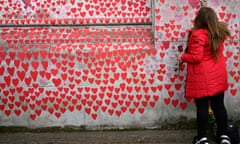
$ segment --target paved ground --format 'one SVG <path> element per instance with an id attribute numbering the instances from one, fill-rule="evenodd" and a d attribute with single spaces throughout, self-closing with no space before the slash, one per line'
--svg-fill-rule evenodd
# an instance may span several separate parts
<path id="1" fill-rule="evenodd" d="M 0 133 L 0 144 L 190 144 L 194 135 L 196 134 L 196 130 L 137 130 L 135 131 L 104 131 L 82 132 L 74 132 L 44 133 Z M 213 141 L 209 144 L 215 144 Z"/>

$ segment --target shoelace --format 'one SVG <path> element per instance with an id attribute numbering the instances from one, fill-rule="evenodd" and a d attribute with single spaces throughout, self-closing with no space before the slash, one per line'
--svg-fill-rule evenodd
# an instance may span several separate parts
<path id="1" fill-rule="evenodd" d="M 232 144 L 230 142 L 230 138 L 228 136 L 224 135 L 223 135 L 219 138 L 221 138 L 221 144 Z"/>
<path id="2" fill-rule="evenodd" d="M 196 144 L 201 144 L 203 141 L 204 144 L 208 144 L 207 139 L 208 138 L 204 137 L 202 138 L 199 140 L 198 140 Z M 204 141 L 205 141 L 205 142 L 204 143 Z"/>

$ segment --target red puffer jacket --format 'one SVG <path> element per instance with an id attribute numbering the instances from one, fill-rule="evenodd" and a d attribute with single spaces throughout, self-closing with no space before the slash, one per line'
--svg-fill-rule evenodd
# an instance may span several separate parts
<path id="1" fill-rule="evenodd" d="M 226 60 L 223 54 L 224 44 L 222 43 L 220 47 L 218 60 L 216 60 L 214 56 L 212 54 L 210 48 L 211 48 L 208 41 L 208 31 L 204 29 L 200 29 L 193 31 L 189 39 L 188 44 L 188 48 L 187 52 L 180 57 L 183 62 L 187 62 L 187 70 L 186 89 L 185 93 L 186 97 L 197 98 L 199 98 L 207 96 L 212 96 L 218 93 L 223 92 L 227 89 L 228 85 L 227 78 L 226 64 Z"/>

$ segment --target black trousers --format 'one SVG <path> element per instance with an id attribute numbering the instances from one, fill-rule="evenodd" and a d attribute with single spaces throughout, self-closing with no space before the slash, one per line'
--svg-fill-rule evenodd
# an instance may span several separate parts
<path id="1" fill-rule="evenodd" d="M 226 109 L 224 103 L 224 93 L 220 93 L 213 96 L 206 97 L 195 99 L 197 108 L 197 127 L 198 137 L 207 137 L 208 119 L 209 107 L 209 103 L 216 119 L 218 135 L 219 136 L 223 135 L 227 135 L 227 114 Z"/>

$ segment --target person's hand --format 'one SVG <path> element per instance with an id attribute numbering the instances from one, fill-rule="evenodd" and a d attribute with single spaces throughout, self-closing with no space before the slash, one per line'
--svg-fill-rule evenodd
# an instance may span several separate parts
<path id="1" fill-rule="evenodd" d="M 177 56 L 177 57 L 180 62 L 181 60 L 182 53 Z"/>
<path id="2" fill-rule="evenodd" d="M 203 7 L 207 7 L 207 3 L 208 5 L 207 0 L 200 0 L 200 6 Z"/>

